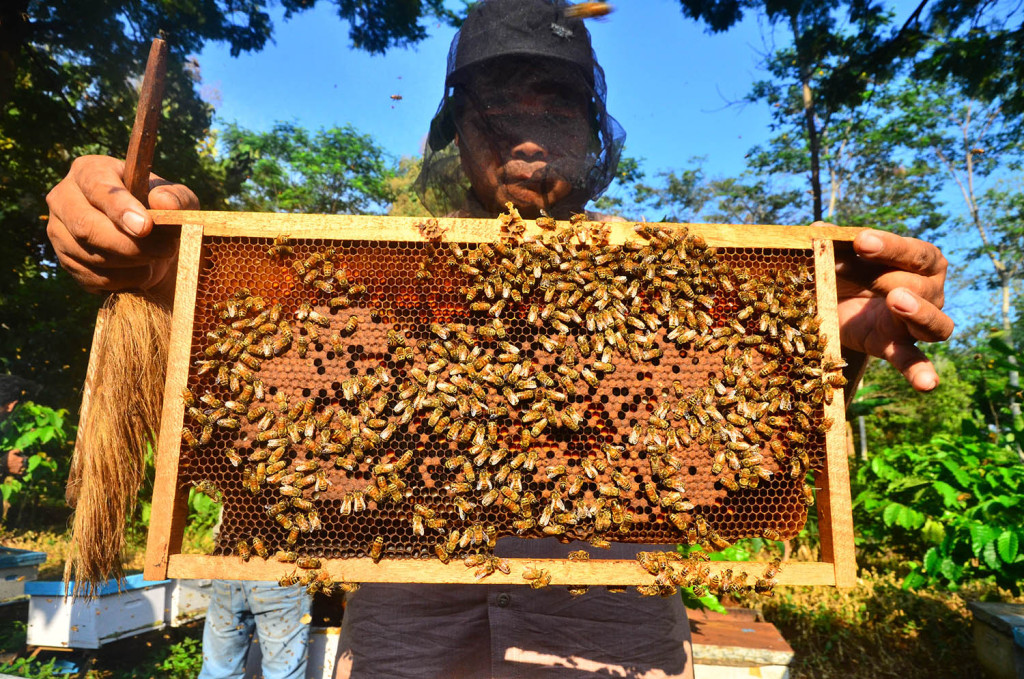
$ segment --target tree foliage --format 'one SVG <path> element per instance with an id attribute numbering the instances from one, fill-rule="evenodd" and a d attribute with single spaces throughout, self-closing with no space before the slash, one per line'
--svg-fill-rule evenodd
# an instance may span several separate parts
<path id="1" fill-rule="evenodd" d="M 276 123 L 270 132 L 254 132 L 230 124 L 223 136 L 230 169 L 228 174 L 239 183 L 229 202 L 233 207 L 248 211 L 298 212 L 332 214 L 364 214 L 380 212 L 394 197 L 390 182 L 395 175 L 385 154 L 368 135 L 361 135 L 351 126 L 322 129 L 314 133 L 290 123 Z"/>
<path id="2" fill-rule="evenodd" d="M 388 215 L 397 216 L 430 217 L 430 213 L 422 203 L 419 195 L 416 190 L 415 183 L 419 175 L 422 165 L 422 158 L 402 157 L 394 171 L 394 175 L 388 182 L 393 198 L 388 211 Z"/>
<path id="3" fill-rule="evenodd" d="M 867 420 L 867 439 L 869 453 L 902 443 L 913 444 L 925 444 L 935 435 L 956 435 L 960 433 L 962 420 L 975 416 L 975 387 L 961 371 L 958 362 L 964 358 L 941 344 L 929 349 L 930 358 L 941 377 L 940 385 L 932 392 L 920 393 L 913 390 L 900 373 L 883 361 L 872 361 L 863 382 L 869 386 L 872 399 L 885 399 L 884 405 L 874 408 Z"/>
<path id="4" fill-rule="evenodd" d="M 964 95 L 985 101 L 1000 103 L 1007 114 L 1014 117 L 1019 125 L 1024 109 L 1024 9 L 1018 4 L 990 2 L 979 0 L 937 0 L 931 7 L 927 27 L 933 40 L 929 50 L 918 59 L 915 68 L 917 74 L 937 81 L 950 80 L 956 83 Z"/>
<path id="5" fill-rule="evenodd" d="M 684 15 L 706 23 L 712 32 L 725 31 L 740 20 L 747 11 L 759 12 L 772 28 L 784 31 L 789 42 L 766 57 L 764 65 L 771 77 L 756 83 L 747 98 L 751 101 L 764 101 L 771 104 L 775 130 L 788 130 L 805 144 L 806 173 L 809 178 L 812 220 L 824 218 L 822 179 L 822 133 L 833 115 L 856 108 L 863 102 L 863 96 L 874 83 L 887 81 L 899 67 L 899 58 L 916 46 L 921 35 L 910 21 L 897 30 L 892 25 L 892 13 L 869 0 L 829 0 L 825 2 L 805 2 L 801 0 L 775 0 L 768 2 L 753 0 L 680 0 Z"/>

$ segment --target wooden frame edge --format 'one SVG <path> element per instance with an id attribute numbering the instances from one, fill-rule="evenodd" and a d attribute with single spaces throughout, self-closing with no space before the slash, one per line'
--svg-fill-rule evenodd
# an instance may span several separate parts
<path id="1" fill-rule="evenodd" d="M 835 389 L 832 400 L 824 406 L 824 415 L 832 420 L 832 425 L 826 433 L 826 468 L 823 473 L 815 475 L 816 483 L 821 484 L 817 496 L 822 561 L 832 563 L 835 570 L 835 586 L 840 587 L 853 587 L 856 583 L 856 565 L 848 464 L 846 446 L 845 405 L 842 389 Z M 834 247 L 831 240 L 815 239 L 814 244 L 815 267 L 819 316 L 823 319 L 820 331 L 829 337 L 825 352 L 825 358 L 836 362 L 842 359 L 838 325 Z M 828 517 L 826 521 L 821 521 L 821 517 Z"/>
<path id="2" fill-rule="evenodd" d="M 418 229 L 428 218 L 420 217 L 396 217 L 365 215 L 334 215 L 200 211 L 149 210 L 157 225 L 173 225 L 187 223 L 203 225 L 205 235 L 222 236 L 274 237 L 282 235 L 292 238 L 321 238 L 337 229 L 345 229 L 345 238 L 366 240 L 427 242 Z M 711 245 L 723 247 L 749 247 L 753 239 L 761 248 L 811 248 L 813 239 L 851 241 L 863 229 L 858 227 L 712 224 L 692 223 L 688 224 L 657 224 L 663 228 L 685 227 L 690 233 L 702 236 Z M 495 219 L 466 219 L 442 218 L 435 220 L 444 231 L 443 240 L 451 242 L 491 242 L 499 236 L 499 222 Z M 618 243 L 639 238 L 634 231 L 635 222 L 603 222 L 609 230 L 609 242 Z M 546 233 L 531 220 L 526 220 L 526 234 L 536 236 Z M 568 222 L 559 222 L 559 227 L 567 226 Z"/>
<path id="3" fill-rule="evenodd" d="M 435 559 L 409 559 L 391 560 L 378 564 L 367 558 L 321 560 L 321 566 L 338 582 L 408 582 L 400 574 L 415 570 L 416 584 L 481 584 L 526 585 L 521 573 L 527 567 L 541 568 L 550 572 L 552 585 L 580 585 L 587 584 L 622 585 L 653 584 L 654 577 L 641 568 L 636 561 L 594 559 L 584 562 L 555 559 L 527 559 L 509 558 L 510 574 L 496 572 L 479 581 L 475 576 L 476 568 L 467 568 L 459 559 L 445 565 Z M 166 578 L 210 578 L 276 580 L 297 570 L 294 565 L 253 557 L 247 564 L 235 556 L 188 555 L 176 554 L 169 558 Z M 835 585 L 835 574 L 832 564 L 820 562 L 785 562 L 776 578 L 777 585 Z M 762 562 L 737 562 L 711 561 L 706 563 L 712 574 L 719 574 L 728 569 L 736 573 L 747 572 L 749 585 L 762 575 L 769 564 Z"/>
<path id="4" fill-rule="evenodd" d="M 193 314 L 174 314 L 157 459 L 157 474 L 144 574 L 150 580 L 175 577 L 273 580 L 294 569 L 291 565 L 254 560 L 245 565 L 236 557 L 180 554 L 184 508 L 182 490 L 177 483 L 180 434 L 173 423 L 182 421 L 181 390 L 187 379 L 187 370 L 172 371 L 172 365 L 189 362 Z M 423 218 L 304 215 L 279 215 L 259 213 L 151 211 L 159 224 L 180 224 L 182 228 L 175 310 L 194 308 L 203 235 L 324 237 L 324 229 L 346 228 L 346 238 L 423 241 L 416 227 Z M 827 469 L 821 476 L 819 516 L 829 516 L 830 531 L 822 533 L 822 562 L 788 562 L 776 580 L 778 584 L 853 586 L 856 582 L 848 463 L 846 457 L 841 395 L 825 409 L 835 423 L 827 434 Z M 835 296 L 824 293 L 828 276 L 835 286 L 833 239 L 852 240 L 862 229 L 838 227 L 806 227 L 808 232 L 794 236 L 792 226 L 682 225 L 718 246 L 750 247 L 752 236 L 759 247 L 814 249 L 819 312 L 837 307 Z M 553 584 L 581 584 L 581 576 L 599 584 L 649 584 L 653 580 L 637 567 L 637 576 L 623 566 L 634 561 L 597 560 L 590 562 L 511 559 L 514 571 L 509 575 L 494 573 L 483 584 L 522 584 L 521 569 L 528 565 L 550 569 Z M 355 582 L 401 582 L 400 569 L 387 575 L 369 559 L 325 560 L 324 567 L 339 580 Z M 418 582 L 475 583 L 474 569 L 468 569 L 460 563 L 446 565 L 434 561 L 406 560 L 416 570 Z M 445 240 L 488 241 L 496 238 L 498 225 L 495 220 L 437 220 L 450 228 Z M 753 562 L 708 562 L 713 574 L 729 568 L 758 577 L 768 564 Z M 838 322 L 831 322 L 821 328 L 832 340 L 827 355 L 839 359 Z M 611 240 L 633 238 L 632 223 L 614 222 Z M 392 238 L 381 237 L 385 225 Z M 392 559 L 390 568 L 404 562 Z M 405 231 L 396 235 L 395 224 Z"/>
<path id="5" fill-rule="evenodd" d="M 185 507 L 178 481 L 178 472 L 181 432 L 177 424 L 183 420 L 184 408 L 181 393 L 187 382 L 193 327 L 193 315 L 190 311 L 195 307 L 203 234 L 203 226 L 194 224 L 182 224 L 171 333 L 168 348 L 167 369 L 156 459 L 156 468 L 150 524 L 145 558 L 144 577 L 148 580 L 166 579 L 169 558 L 180 550 L 183 530 Z"/>

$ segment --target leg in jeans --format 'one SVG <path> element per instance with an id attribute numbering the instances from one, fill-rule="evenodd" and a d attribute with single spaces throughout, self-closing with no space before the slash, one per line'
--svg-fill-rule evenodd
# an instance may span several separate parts
<path id="1" fill-rule="evenodd" d="M 254 627 L 253 620 L 243 583 L 236 581 L 215 580 L 212 584 L 211 596 L 205 622 L 203 638 L 203 664 L 198 679 L 240 679 L 244 678 L 245 663 Z"/>
<path id="2" fill-rule="evenodd" d="M 308 655 L 309 621 L 303 617 L 310 613 L 311 597 L 300 587 L 283 588 L 274 582 L 254 582 L 245 584 L 248 591 L 248 601 L 254 617 L 262 655 L 262 672 L 264 679 L 301 679 L 305 677 Z"/>

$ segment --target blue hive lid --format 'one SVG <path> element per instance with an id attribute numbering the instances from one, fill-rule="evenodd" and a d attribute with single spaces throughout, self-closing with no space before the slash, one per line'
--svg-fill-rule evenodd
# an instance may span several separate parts
<path id="1" fill-rule="evenodd" d="M 31 581 L 25 583 L 25 593 L 34 596 L 46 596 L 61 597 L 65 595 L 64 583 L 60 581 Z M 137 574 L 126 577 L 119 591 L 125 592 L 135 590 L 141 590 L 169 583 L 171 580 L 147 581 L 142 574 Z M 110 580 L 95 590 L 94 595 L 103 596 L 119 593 L 117 580 Z M 74 588 L 73 580 L 69 585 L 70 589 Z"/>
<path id="2" fill-rule="evenodd" d="M 4 547 L 0 547 L 0 569 L 42 564 L 47 558 L 46 553 L 27 550 Z"/>

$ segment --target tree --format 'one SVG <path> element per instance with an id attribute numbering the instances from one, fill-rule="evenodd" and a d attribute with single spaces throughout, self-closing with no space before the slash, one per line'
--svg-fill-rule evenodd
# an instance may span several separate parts
<path id="1" fill-rule="evenodd" d="M 390 184 L 395 175 L 384 153 L 368 135 L 362 135 L 350 126 L 322 129 L 314 133 L 290 123 L 277 123 L 270 132 L 254 132 L 230 124 L 223 137 L 231 175 L 238 183 L 237 192 L 229 201 L 230 205 L 246 211 L 264 211 L 351 214 L 381 212 L 394 197 Z"/>
<path id="2" fill-rule="evenodd" d="M 835 223 L 870 227 L 917 235 L 934 232 L 945 219 L 939 197 L 943 172 L 931 155 L 927 132 L 939 123 L 938 112 L 918 105 L 919 89 L 912 81 L 902 78 L 879 84 L 865 95 L 866 102 L 858 107 L 835 111 L 821 127 L 819 137 L 823 169 L 828 182 L 824 186 L 824 218 Z M 748 165 L 758 177 L 776 175 L 779 182 L 792 188 L 806 185 L 799 177 L 809 169 L 809 159 L 806 140 L 790 128 L 784 127 L 764 145 L 757 146 L 748 153 Z M 801 221 L 813 216 L 804 211 Z"/>
<path id="3" fill-rule="evenodd" d="M 957 363 L 959 356 L 945 345 L 930 347 L 930 357 L 942 377 L 940 385 L 932 392 L 922 394 L 914 391 L 900 374 L 882 361 L 872 361 L 864 378 L 865 388 L 872 388 L 870 395 L 872 399 L 887 399 L 888 403 L 874 409 L 866 418 L 866 435 L 869 450 L 876 450 L 899 443 L 912 444 L 924 444 L 936 435 L 958 435 L 961 430 L 961 420 L 972 417 L 974 386 L 962 375 Z"/>
<path id="4" fill-rule="evenodd" d="M 1000 324 L 1003 336 L 1010 349 L 1008 361 L 1016 366 L 1013 332 L 1014 289 L 1024 273 L 1024 198 L 1021 194 L 1024 178 L 1016 176 L 984 191 L 979 190 L 980 181 L 989 177 L 998 177 L 1019 164 L 1024 147 L 1014 133 L 1017 123 L 1006 117 L 1000 104 L 983 102 L 950 95 L 951 88 L 921 87 L 915 93 L 915 97 L 904 102 L 903 118 L 925 121 L 919 126 L 924 150 L 933 156 L 962 196 L 965 217 L 950 223 L 962 233 L 972 234 L 972 243 L 965 251 L 971 261 L 988 261 L 992 267 L 989 275 L 980 276 L 973 281 L 974 288 L 998 291 Z M 1019 371 L 1013 368 L 1008 373 L 1009 409 L 1014 420 L 1021 417 L 1019 401 L 1015 395 L 1020 387 Z"/>
<path id="5" fill-rule="evenodd" d="M 933 40 L 928 51 L 918 58 L 914 68 L 918 75 L 940 82 L 950 81 L 956 84 L 963 95 L 980 101 L 1001 103 L 1005 115 L 1015 120 L 1015 127 L 1019 127 L 1024 108 L 1024 12 L 1020 4 L 954 0 L 937 0 L 931 7 L 928 20 L 928 30 Z"/>
<path id="6" fill-rule="evenodd" d="M 790 129 L 795 139 L 800 139 L 805 145 L 813 221 L 825 218 L 821 180 L 823 152 L 821 134 L 833 114 L 859 106 L 868 88 L 891 77 L 897 65 L 896 57 L 909 51 L 918 43 L 920 32 L 915 28 L 921 6 L 898 31 L 889 31 L 892 14 L 868 0 L 806 2 L 802 0 L 778 0 L 771 2 L 752 0 L 680 0 L 684 16 L 705 22 L 713 33 L 727 30 L 741 19 L 745 11 L 756 11 L 762 14 L 772 28 L 786 30 L 790 43 L 768 57 L 764 64 L 772 78 L 758 82 L 747 98 L 751 101 L 764 101 L 772 105 L 775 129 Z"/>

